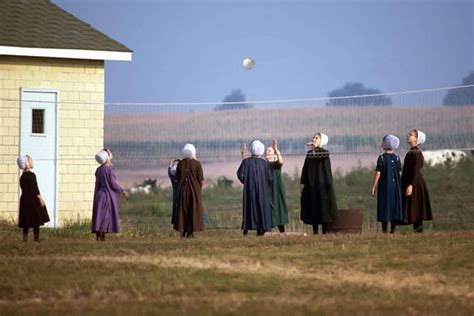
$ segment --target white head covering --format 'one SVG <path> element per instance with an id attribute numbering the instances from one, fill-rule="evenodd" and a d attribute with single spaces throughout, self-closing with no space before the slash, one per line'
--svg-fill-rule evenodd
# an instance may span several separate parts
<path id="1" fill-rule="evenodd" d="M 22 155 L 17 158 L 17 163 L 18 167 L 22 170 L 27 169 L 25 168 L 29 167 L 28 156 L 30 155 Z"/>
<path id="2" fill-rule="evenodd" d="M 426 139 L 426 134 L 423 132 L 419 130 L 417 130 L 418 137 L 417 138 L 417 145 L 424 144 L 424 143 Z"/>
<path id="3" fill-rule="evenodd" d="M 109 159 L 108 153 L 106 151 L 102 150 L 95 155 L 95 159 L 98 163 L 102 165 L 102 164 L 106 163 Z"/>
<path id="4" fill-rule="evenodd" d="M 327 135 L 323 133 L 319 133 L 321 136 L 321 142 L 320 147 L 323 147 L 327 145 L 328 143 L 328 137 Z"/>
<path id="5" fill-rule="evenodd" d="M 250 146 L 250 150 L 252 154 L 252 155 L 259 156 L 263 155 L 265 150 L 265 146 L 264 145 L 261 141 L 257 140 L 253 140 Z"/>
<path id="6" fill-rule="evenodd" d="M 196 153 L 196 149 L 194 145 L 189 143 L 185 145 L 182 150 L 182 153 L 185 158 L 190 158 L 194 157 Z"/>
<path id="7" fill-rule="evenodd" d="M 393 135 L 389 134 L 387 135 L 385 135 L 382 142 L 382 147 L 384 148 L 388 148 L 397 149 L 399 146 L 400 142 L 399 138 Z"/>

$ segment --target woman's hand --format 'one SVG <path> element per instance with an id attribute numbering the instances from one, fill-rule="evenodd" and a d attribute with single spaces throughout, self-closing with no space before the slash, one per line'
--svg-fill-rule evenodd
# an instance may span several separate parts
<path id="1" fill-rule="evenodd" d="M 245 159 L 247 155 L 247 147 L 245 143 L 243 145 L 242 143 L 241 150 L 241 155 L 242 159 Z"/>
<path id="2" fill-rule="evenodd" d="M 371 192 L 371 194 L 374 198 L 376 194 L 376 187 L 374 187 L 376 186 L 372 187 Z"/>
<path id="3" fill-rule="evenodd" d="M 274 138 L 272 141 L 272 147 L 275 151 L 276 152 L 278 148 L 277 147 L 277 140 Z"/>
<path id="4" fill-rule="evenodd" d="M 406 196 L 411 196 L 413 192 L 413 187 L 412 185 L 408 185 L 407 189 L 406 190 Z"/>
<path id="5" fill-rule="evenodd" d="M 123 194 L 126 200 L 130 199 L 129 198 L 129 193 L 127 191 L 123 191 Z"/>
<path id="6" fill-rule="evenodd" d="M 41 195 L 36 196 L 38 197 L 39 201 L 41 207 L 43 208 L 45 207 L 45 203 Z"/>

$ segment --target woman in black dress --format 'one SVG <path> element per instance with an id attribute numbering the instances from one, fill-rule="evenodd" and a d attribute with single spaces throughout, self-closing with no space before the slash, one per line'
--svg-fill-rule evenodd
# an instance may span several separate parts
<path id="1" fill-rule="evenodd" d="M 26 155 L 18 157 L 17 162 L 19 168 L 23 170 L 20 180 L 21 193 L 19 209 L 19 222 L 18 226 L 23 229 L 23 239 L 26 243 L 28 239 L 28 234 L 29 228 L 33 228 L 34 236 L 34 241 L 39 242 L 39 227 L 50 221 L 44 200 L 41 195 L 38 187 L 35 173 L 32 172 L 33 166 L 33 160 L 31 156 Z"/>
<path id="2" fill-rule="evenodd" d="M 313 229 L 313 234 L 318 234 L 318 226 L 322 225 L 322 233 L 326 234 L 328 230 L 329 224 L 335 221 L 337 217 L 337 208 L 336 199 L 334 191 L 329 151 L 323 148 L 328 142 L 328 136 L 322 133 L 315 133 L 312 140 L 307 145 L 310 149 L 307 153 L 302 172 L 300 181 L 301 201 L 301 213 L 300 217 L 304 224 L 312 225 Z"/>
<path id="3" fill-rule="evenodd" d="M 403 166 L 401 179 L 402 185 L 402 192 L 405 195 L 402 201 L 404 214 L 403 217 L 403 224 L 413 224 L 414 232 L 423 232 L 423 221 L 432 220 L 433 218 L 430 198 L 427 186 L 421 171 L 424 162 L 424 158 L 422 152 L 418 146 L 424 144 L 426 137 L 424 133 L 416 129 L 409 130 L 407 137 L 407 143 L 409 144 L 410 148 L 405 157 Z"/>
<path id="4" fill-rule="evenodd" d="M 175 223 L 173 228 L 180 233 L 181 237 L 194 238 L 194 232 L 204 231 L 202 191 L 204 182 L 203 167 L 196 157 L 196 149 L 194 145 L 190 144 L 186 144 L 182 151 L 184 158 L 178 163 L 175 176 L 179 185 L 179 189 Z"/>

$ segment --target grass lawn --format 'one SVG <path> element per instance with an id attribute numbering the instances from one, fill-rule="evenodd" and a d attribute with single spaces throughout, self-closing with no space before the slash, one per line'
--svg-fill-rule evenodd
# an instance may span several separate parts
<path id="1" fill-rule="evenodd" d="M 169 229 L 147 233 L 137 237 L 134 231 L 125 229 L 121 234 L 108 237 L 105 242 L 97 242 L 86 226 L 72 227 L 55 230 L 42 230 L 41 243 L 21 242 L 21 230 L 3 223 L 0 227 L 0 276 L 0 314 L 132 314 L 143 313 L 172 315 L 187 314 L 216 314 L 239 315 L 248 313 L 261 314 L 298 315 L 318 313 L 322 315 L 353 314 L 382 314 L 473 315 L 474 308 L 474 231 L 419 233 L 403 232 L 392 235 L 379 234 L 308 236 L 298 235 L 242 236 L 239 230 L 209 230 L 198 234 L 192 239 L 180 239 Z"/>
<path id="2" fill-rule="evenodd" d="M 287 201 L 290 211 L 289 235 L 270 234 L 263 237 L 242 236 L 238 228 L 241 218 L 242 188 L 207 187 L 203 195 L 209 229 L 191 239 L 181 239 L 170 229 L 171 190 L 158 187 L 151 196 L 134 196 L 128 201 L 120 200 L 122 233 L 107 237 L 106 242 L 96 242 L 87 223 L 70 225 L 56 229 L 42 229 L 40 243 L 21 241 L 21 231 L 13 225 L 0 222 L 0 315 L 21 314 L 120 314 L 207 315 L 212 314 L 243 315 L 247 314 L 298 315 L 310 314 L 327 315 L 411 314 L 416 315 L 474 315 L 474 205 L 473 184 L 474 162 L 468 160 L 456 167 L 425 168 L 423 172 L 432 198 L 434 221 L 425 223 L 425 234 L 415 234 L 410 227 L 400 227 L 395 235 L 383 235 L 375 218 L 375 199 L 369 196 L 370 182 L 374 171 L 360 167 L 345 175 L 335 174 L 335 187 L 339 208 L 359 208 L 364 214 L 363 233 L 358 235 L 302 235 L 309 229 L 299 222 L 298 174 L 284 176 Z"/>

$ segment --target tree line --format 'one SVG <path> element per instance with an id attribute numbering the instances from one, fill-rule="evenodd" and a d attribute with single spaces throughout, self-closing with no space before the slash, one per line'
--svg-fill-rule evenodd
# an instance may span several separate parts
<path id="1" fill-rule="evenodd" d="M 347 82 L 343 87 L 335 89 L 328 93 L 328 97 L 331 98 L 326 104 L 328 106 L 392 106 L 392 99 L 386 95 L 379 95 L 383 93 L 377 89 L 366 87 L 362 82 Z M 460 88 L 458 89 L 452 89 L 447 92 L 443 99 L 443 106 L 457 106 L 474 105 L 474 88 L 465 89 Z M 215 107 L 216 110 L 225 110 L 248 109 L 254 106 L 249 103 L 243 103 L 247 100 L 245 94 L 239 89 L 233 89 L 230 94 L 226 95 L 223 100 L 224 104 L 220 104 Z M 463 79 L 461 85 L 474 85 L 474 70 Z"/>

